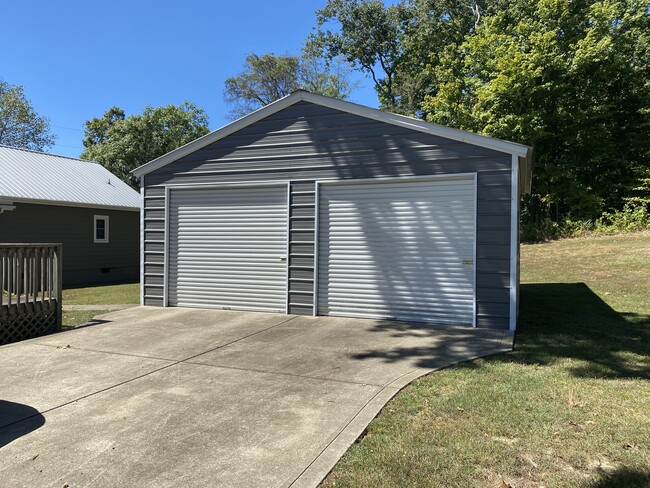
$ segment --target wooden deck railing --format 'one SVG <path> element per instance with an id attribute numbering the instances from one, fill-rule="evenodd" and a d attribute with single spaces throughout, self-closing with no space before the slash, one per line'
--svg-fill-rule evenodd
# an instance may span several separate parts
<path id="1" fill-rule="evenodd" d="M 43 335 L 61 330 L 62 310 L 62 244 L 0 244 L 0 345 Z"/>

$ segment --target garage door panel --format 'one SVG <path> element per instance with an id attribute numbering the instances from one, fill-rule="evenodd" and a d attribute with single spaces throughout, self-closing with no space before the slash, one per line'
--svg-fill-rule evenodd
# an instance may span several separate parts
<path id="1" fill-rule="evenodd" d="M 172 190 L 170 203 L 169 280 L 169 305 L 176 306 L 224 308 L 285 312 L 286 308 L 286 262 L 282 257 L 286 255 L 288 221 L 287 216 L 287 190 L 285 186 L 271 187 L 251 187 L 196 190 Z"/>
<path id="2" fill-rule="evenodd" d="M 473 325 L 474 321 L 475 194 L 474 177 L 456 177 L 447 179 L 392 182 L 321 184 L 319 191 L 318 291 L 318 314 L 379 318 Z"/>

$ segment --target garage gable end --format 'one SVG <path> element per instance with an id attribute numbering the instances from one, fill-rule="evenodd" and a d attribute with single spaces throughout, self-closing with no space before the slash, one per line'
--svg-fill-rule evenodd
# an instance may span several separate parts
<path id="1" fill-rule="evenodd" d="M 389 124 L 448 139 L 494 150 L 517 157 L 520 165 L 519 173 L 529 175 L 531 166 L 532 148 L 523 145 L 433 123 L 368 107 L 353 103 L 315 94 L 303 90 L 299 90 L 294 93 L 261 108 L 225 126 L 162 156 L 132 171 L 136 176 L 141 177 L 152 172 L 202 148 L 241 130 L 293 105 L 305 102 Z M 527 187 L 521 190 L 527 192 L 531 190 Z"/>
<path id="2" fill-rule="evenodd" d="M 502 329 L 511 327 L 512 291 L 516 288 L 511 271 L 516 269 L 518 230 L 516 224 L 519 179 L 518 162 L 522 157 L 493 148 L 358 114 L 332 106 L 294 97 L 292 102 L 203 145 L 195 148 L 158 167 L 149 166 L 143 183 L 144 305 L 188 304 L 203 306 L 192 293 L 209 281 L 200 276 L 178 275 L 178 270 L 196 268 L 195 263 L 175 254 L 182 245 L 194 253 L 183 236 L 175 200 L 181 202 L 185 191 L 205 189 L 207 193 L 233 187 L 255 193 L 255 187 L 273 185 L 286 189 L 286 253 L 278 243 L 270 258 L 275 265 L 286 264 L 286 274 L 276 276 L 265 270 L 265 284 L 259 279 L 254 288 L 247 288 L 248 275 L 236 276 L 237 283 L 225 282 L 225 288 L 254 292 L 266 301 L 266 291 L 286 290 L 286 310 L 292 314 L 347 314 L 352 308 L 336 300 L 360 284 L 347 276 L 357 274 L 356 268 L 345 268 L 351 255 L 371 249 L 383 260 L 377 275 L 370 265 L 365 274 L 380 278 L 367 293 L 368 300 L 381 301 L 391 294 L 397 297 L 394 316 L 452 323 L 456 318 L 440 318 L 444 313 L 426 313 L 426 307 L 455 307 L 463 314 L 471 310 L 472 322 L 464 314 L 461 322 Z M 338 212 L 338 208 L 324 206 L 341 182 L 353 183 L 394 182 L 396 196 L 410 194 L 409 182 L 435 181 L 468 176 L 476 189 L 456 204 L 456 195 L 442 196 L 452 188 L 466 183 L 423 185 L 422 196 L 431 190 L 431 206 L 441 197 L 446 203 L 432 210 L 422 207 L 422 200 L 384 199 L 370 191 L 360 200 L 343 196 L 342 205 L 366 205 L 356 213 Z M 355 234 L 346 228 L 348 218 L 355 219 L 368 213 L 377 218 L 380 209 L 396 209 L 394 215 L 384 211 L 386 233 L 397 237 L 394 244 L 368 235 L 365 244 L 344 245 L 340 253 L 320 263 L 335 281 L 330 284 L 318 272 L 319 243 L 327 247 L 335 243 L 324 237 L 329 225 L 333 239 L 344 240 Z M 410 275 L 409 259 L 395 260 L 390 259 L 391 246 L 398 252 L 411 246 L 426 263 L 422 268 L 437 275 L 438 288 L 421 288 L 412 300 L 404 297 L 412 283 L 402 282 L 397 274 Z M 219 249 L 225 243 L 200 241 L 232 217 L 226 213 L 208 217 L 210 230 L 198 220 L 187 220 L 191 246 Z M 454 232 L 456 221 L 466 225 L 465 203 L 475 210 L 473 225 L 462 245 L 474 244 L 474 255 L 454 251 L 454 238 L 438 240 L 435 232 Z M 406 242 L 411 232 L 401 217 L 420 220 L 434 246 L 442 245 L 449 253 L 431 253 L 419 243 Z M 217 209 L 221 196 L 210 193 L 210 201 L 202 202 L 196 192 L 200 219 L 203 206 Z M 394 317 L 378 303 L 367 316 Z M 284 219 L 282 210 L 276 215 L 260 215 L 261 223 Z M 452 282 L 439 277 L 448 272 L 459 278 Z M 444 289 L 445 300 L 431 299 Z M 276 297 L 268 309 L 277 309 L 280 300 Z M 246 209 L 234 208 L 232 219 Z M 280 236 L 279 230 L 259 229 Z M 194 210 L 188 208 L 188 218 L 194 219 Z M 383 274 L 393 284 L 381 283 Z M 446 269 L 436 270 L 452 260 Z M 466 293 L 475 293 L 469 302 Z M 250 308 L 264 309 L 259 303 Z"/>

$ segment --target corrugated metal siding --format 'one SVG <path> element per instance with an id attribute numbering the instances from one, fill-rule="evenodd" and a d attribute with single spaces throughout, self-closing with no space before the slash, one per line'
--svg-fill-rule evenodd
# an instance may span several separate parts
<path id="1" fill-rule="evenodd" d="M 314 263 L 315 244 L 314 239 L 315 213 L 315 182 L 311 181 L 295 182 L 290 184 L 290 228 L 289 243 L 290 247 L 289 260 L 289 280 L 288 311 L 292 314 L 310 315 L 313 313 Z"/>
<path id="2" fill-rule="evenodd" d="M 225 308 L 279 312 L 286 312 L 287 282 L 287 228 L 288 224 L 287 189 L 285 185 L 280 187 L 226 188 L 199 190 L 172 190 L 170 195 L 169 286 L 169 306 Z"/>
<path id="3" fill-rule="evenodd" d="M 25 242 L 29 243 L 48 242 L 61 242 L 63 246 L 63 279 L 65 285 L 74 284 L 125 281 L 137 281 L 139 274 L 139 216 L 137 212 L 62 206 L 16 203 L 16 210 L 0 213 L 0 242 Z M 107 215 L 109 219 L 109 243 L 93 243 L 94 222 L 93 215 Z"/>
<path id="4" fill-rule="evenodd" d="M 0 145 L 0 197 L 9 200 L 13 198 L 68 203 L 136 209 L 140 208 L 140 197 L 138 193 L 98 163 L 4 146 Z"/>
<path id="5" fill-rule="evenodd" d="M 148 208 L 164 204 L 164 185 L 292 180 L 292 189 L 299 179 L 313 186 L 313 180 L 433 175 L 478 172 L 477 187 L 477 298 L 479 326 L 508 328 L 508 315 L 503 313 L 502 305 L 509 303 L 509 255 L 510 229 L 509 224 L 511 155 L 473 146 L 371 120 L 304 102 L 300 102 L 151 173 L 146 176 L 145 204 Z M 291 239 L 313 240 L 314 223 L 308 219 L 294 219 L 291 224 Z M 290 278 L 313 279 L 313 265 L 308 258 L 296 256 L 290 269 Z M 163 273 L 163 265 L 152 262 L 146 252 L 145 280 Z M 145 232 L 162 236 L 163 219 L 145 220 Z M 162 305 L 162 288 L 144 298 L 147 305 Z M 310 313 L 310 305 L 291 308 L 292 313 Z M 308 301 L 307 295 L 292 294 L 292 300 Z M 293 283 L 299 280 L 291 280 L 290 289 L 296 290 Z"/>
<path id="6" fill-rule="evenodd" d="M 473 176 L 425 181 L 325 184 L 319 186 L 318 313 L 322 315 L 380 318 L 451 324 L 474 325 L 474 276 L 475 194 Z"/>

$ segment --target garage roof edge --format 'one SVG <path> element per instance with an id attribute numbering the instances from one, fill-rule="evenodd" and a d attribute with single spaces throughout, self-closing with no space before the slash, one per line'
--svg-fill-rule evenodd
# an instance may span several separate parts
<path id="1" fill-rule="evenodd" d="M 524 145 L 432 123 L 406 116 L 396 114 L 337 99 L 316 94 L 302 90 L 297 90 L 289 95 L 263 107 L 239 119 L 143 165 L 131 171 L 135 176 L 141 177 L 173 162 L 191 153 L 223 138 L 298 102 L 304 101 L 390 124 L 482 147 L 517 156 L 526 160 L 530 160 L 532 148 Z"/>

